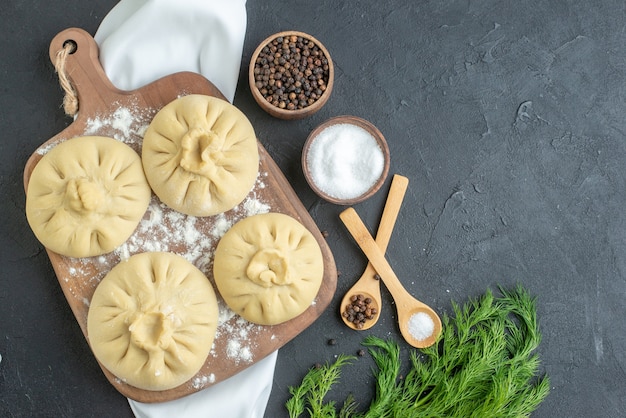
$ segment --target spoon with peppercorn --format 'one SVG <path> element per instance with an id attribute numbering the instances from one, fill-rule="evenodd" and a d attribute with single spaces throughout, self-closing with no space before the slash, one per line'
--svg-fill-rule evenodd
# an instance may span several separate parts
<path id="1" fill-rule="evenodd" d="M 387 261 L 384 254 L 372 237 L 357 213 L 353 208 L 348 208 L 339 215 L 341 219 L 359 246 L 368 258 L 369 261 L 376 270 L 390 292 L 396 305 L 400 331 L 406 341 L 411 345 L 417 348 L 425 348 L 435 343 L 440 335 L 442 327 L 441 320 L 437 314 L 431 307 L 416 299 L 405 289 Z"/>
<path id="2" fill-rule="evenodd" d="M 361 276 L 345 295 L 340 305 L 342 319 L 346 325 L 355 330 L 365 330 L 370 328 L 378 321 L 382 305 L 382 300 L 380 290 L 380 278 L 372 264 L 370 262 Z M 383 212 L 375 241 L 383 254 L 387 248 L 408 184 L 408 178 L 396 174 L 393 178 Z"/>

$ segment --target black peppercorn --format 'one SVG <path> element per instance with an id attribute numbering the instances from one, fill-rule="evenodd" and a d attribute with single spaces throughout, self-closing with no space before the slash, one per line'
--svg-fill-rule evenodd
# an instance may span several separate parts
<path id="1" fill-rule="evenodd" d="M 367 321 L 375 318 L 378 312 L 376 307 L 372 306 L 373 301 L 372 299 L 361 294 L 356 294 L 349 297 L 350 303 L 346 305 L 342 313 L 342 317 L 352 324 L 358 329 L 362 329 Z"/>
<path id="2" fill-rule="evenodd" d="M 319 87 L 327 85 L 329 77 L 328 58 L 315 42 L 294 35 L 285 37 L 278 36 L 261 49 L 258 57 L 255 61 L 254 74 L 255 86 L 267 102 L 279 108 L 293 110 L 306 108 L 314 103 L 321 97 L 325 90 Z"/>

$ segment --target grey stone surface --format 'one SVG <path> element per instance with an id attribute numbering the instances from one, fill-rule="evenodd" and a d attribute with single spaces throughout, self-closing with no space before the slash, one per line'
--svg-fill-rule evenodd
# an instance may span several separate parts
<path id="1" fill-rule="evenodd" d="M 375 123 L 386 137 L 391 151 L 392 171 L 410 178 L 409 190 L 388 249 L 388 259 L 408 289 L 440 312 L 451 312 L 451 301 L 463 302 L 499 285 L 510 287 L 520 282 L 536 297 L 543 340 L 538 352 L 542 371 L 551 377 L 551 393 L 533 417 L 621 417 L 626 415 L 626 213 L 626 10 L 623 1 L 429 1 L 248 1 L 248 28 L 235 104 L 248 115 L 267 150 L 277 162 L 321 229 L 329 232 L 328 241 L 341 274 L 335 298 L 320 319 L 280 350 L 267 417 L 284 417 L 289 386 L 298 384 L 310 366 L 332 360 L 340 353 L 354 354 L 366 334 L 399 339 L 391 297 L 384 291 L 385 306 L 380 322 L 367 333 L 350 332 L 341 322 L 338 314 L 340 298 L 365 267 L 366 261 L 337 217 L 343 208 L 323 202 L 309 189 L 300 170 L 300 151 L 309 131 L 326 119 L 341 114 L 357 115 Z M 0 117 L 0 183 L 2 202 L 0 225 L 0 416 L 132 416 L 127 403 L 104 378 L 83 337 L 59 287 L 44 250 L 31 233 L 24 216 L 23 165 L 36 147 L 70 123 L 60 107 L 62 95 L 47 55 L 49 41 L 64 28 L 79 26 L 93 34 L 115 0 L 44 2 L 8 0 L 2 10 Z M 335 87 L 330 101 L 319 113 L 300 121 L 275 120 L 257 107 L 247 87 L 247 64 L 256 45 L 271 33 L 293 28 L 314 35 L 328 48 L 336 66 Z M 372 361 L 366 356 L 345 370 L 333 398 L 341 402 L 351 391 L 364 408 L 373 394 Z M 377 226 L 389 181 L 377 195 L 355 207 L 371 229 Z M 338 344 L 326 345 L 332 337 Z"/>

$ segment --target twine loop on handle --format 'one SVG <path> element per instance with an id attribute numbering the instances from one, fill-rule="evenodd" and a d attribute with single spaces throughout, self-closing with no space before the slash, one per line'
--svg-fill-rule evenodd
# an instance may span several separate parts
<path id="1" fill-rule="evenodd" d="M 54 64 L 57 73 L 59 77 L 60 84 L 65 93 L 63 101 L 63 107 L 66 114 L 73 117 L 77 114 L 79 105 L 76 91 L 72 85 L 67 75 L 65 68 L 67 57 L 75 52 L 77 47 L 76 43 L 72 41 L 67 41 L 63 44 L 63 48 L 57 51 Z"/>

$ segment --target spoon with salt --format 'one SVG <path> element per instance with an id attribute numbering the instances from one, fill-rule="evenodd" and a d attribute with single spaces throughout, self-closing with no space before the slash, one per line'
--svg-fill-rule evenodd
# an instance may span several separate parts
<path id="1" fill-rule="evenodd" d="M 340 305 L 341 316 L 345 324 L 349 327 L 356 330 L 365 330 L 370 328 L 378 321 L 382 305 L 382 300 L 380 290 L 380 280 L 378 280 L 376 269 L 369 263 L 361 276 L 346 293 Z M 393 177 L 376 236 L 376 243 L 382 253 L 386 251 L 408 184 L 408 178 L 397 174 Z M 369 308 L 371 313 L 371 318 L 358 318 L 348 313 L 354 304 L 361 303 Z"/>
<path id="2" fill-rule="evenodd" d="M 353 208 L 348 208 L 340 214 L 340 218 L 382 279 L 394 299 L 397 310 L 400 331 L 406 341 L 415 348 L 425 348 L 435 343 L 440 335 L 442 327 L 441 320 L 437 314 L 431 307 L 416 299 L 404 288 L 377 244 L 356 212 Z"/>

